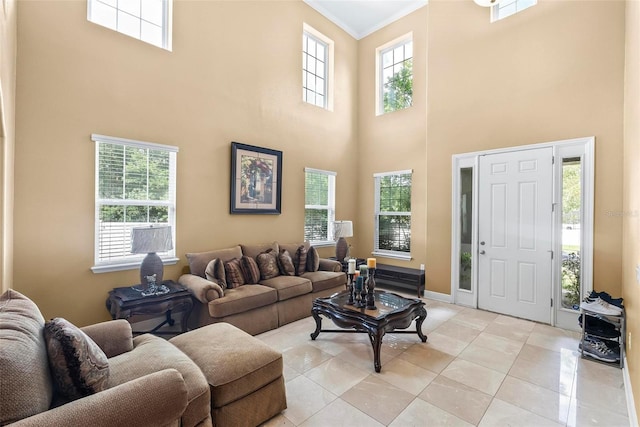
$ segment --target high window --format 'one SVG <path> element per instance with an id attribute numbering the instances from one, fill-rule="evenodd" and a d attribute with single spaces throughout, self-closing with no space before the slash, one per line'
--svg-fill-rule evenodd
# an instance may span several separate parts
<path id="1" fill-rule="evenodd" d="M 411 196 L 412 170 L 374 174 L 375 186 L 375 205 L 374 209 L 375 219 L 374 246 L 374 253 L 378 255 L 406 259 L 410 259 L 411 239 Z"/>
<path id="2" fill-rule="evenodd" d="M 96 145 L 95 220 L 95 266 L 91 269 L 95 272 L 102 272 L 134 268 L 139 265 L 144 255 L 131 254 L 131 228 L 152 225 L 170 225 L 175 236 L 176 164 L 177 147 L 123 139 L 93 134 L 92 139 Z M 158 254 L 165 263 L 176 263 L 175 249 L 167 252 Z"/>
<path id="3" fill-rule="evenodd" d="M 329 243 L 333 244 L 333 222 L 335 218 L 335 172 L 306 168 L 305 171 L 305 214 L 304 239 L 316 244 Z"/>
<path id="4" fill-rule="evenodd" d="M 302 77 L 303 101 L 323 108 L 331 110 L 331 97 L 329 96 L 331 77 L 332 73 L 331 69 L 331 65 L 333 54 L 333 41 L 304 23 L 303 29 L 302 62 Z"/>
<path id="5" fill-rule="evenodd" d="M 171 18 L 172 0 L 88 0 L 88 20 L 95 23 L 167 50 L 171 50 Z"/>
<path id="6" fill-rule="evenodd" d="M 377 96 L 378 102 L 378 114 L 382 114 L 407 108 L 412 105 L 413 82 L 413 73 L 412 69 L 413 57 L 413 52 L 412 35 L 410 34 L 377 49 L 377 72 L 378 92 Z"/>
<path id="7" fill-rule="evenodd" d="M 491 21 L 494 22 L 512 15 L 537 4 L 537 0 L 502 0 L 497 4 L 491 7 Z"/>

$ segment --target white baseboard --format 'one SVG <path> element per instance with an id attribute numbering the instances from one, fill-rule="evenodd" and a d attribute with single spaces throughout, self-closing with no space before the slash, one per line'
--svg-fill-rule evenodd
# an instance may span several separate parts
<path id="1" fill-rule="evenodd" d="M 451 303 L 453 302 L 452 297 L 450 294 L 446 294 L 432 291 L 425 290 L 424 293 L 423 297 L 425 298 L 434 300 L 442 302 Z"/>
<path id="2" fill-rule="evenodd" d="M 624 359 L 623 375 L 625 390 L 626 398 L 628 414 L 629 421 L 631 426 L 638 426 L 638 418 L 637 413 L 635 407 L 635 402 L 631 383 L 628 368 L 627 359 L 625 354 Z"/>

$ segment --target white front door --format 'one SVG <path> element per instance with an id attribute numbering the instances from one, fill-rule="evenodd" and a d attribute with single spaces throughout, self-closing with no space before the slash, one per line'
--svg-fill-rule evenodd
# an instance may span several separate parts
<path id="1" fill-rule="evenodd" d="M 479 163 L 478 226 L 478 308 L 546 323 L 551 323 L 552 267 L 552 204 L 553 200 L 552 181 L 552 157 L 553 149 L 549 147 L 480 156 Z"/>

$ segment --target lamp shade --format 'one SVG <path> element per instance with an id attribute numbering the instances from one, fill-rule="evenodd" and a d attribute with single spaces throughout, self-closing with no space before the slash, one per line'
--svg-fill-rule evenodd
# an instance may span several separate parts
<path id="1" fill-rule="evenodd" d="M 485 7 L 490 7 L 495 5 L 499 3 L 501 1 L 499 0 L 474 0 L 475 3 L 480 6 Z"/>
<path id="2" fill-rule="evenodd" d="M 172 249 L 172 235 L 170 226 L 153 226 L 149 227 L 141 227 L 133 228 L 131 236 L 132 246 L 131 252 L 136 254 L 147 253 L 164 252 Z"/>
<path id="3" fill-rule="evenodd" d="M 353 226 L 352 221 L 334 221 L 335 238 L 337 239 L 343 237 L 353 237 Z"/>

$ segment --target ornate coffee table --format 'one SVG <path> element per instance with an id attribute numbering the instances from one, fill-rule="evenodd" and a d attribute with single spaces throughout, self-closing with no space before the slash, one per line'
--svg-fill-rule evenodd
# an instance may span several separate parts
<path id="1" fill-rule="evenodd" d="M 325 298 L 318 298 L 314 300 L 312 307 L 312 314 L 316 323 L 316 329 L 311 335 L 311 339 L 315 340 L 320 332 L 340 332 L 345 333 L 366 332 L 369 336 L 374 352 L 374 366 L 376 373 L 381 371 L 380 353 L 382 338 L 386 333 L 417 333 L 423 343 L 428 339 L 422 332 L 421 326 L 427 315 L 424 302 L 419 299 L 405 298 L 390 292 L 375 290 L 375 310 L 369 310 L 346 304 L 348 300 L 348 293 L 344 291 Z M 335 325 L 344 329 L 322 329 L 322 320 L 320 314 L 332 320 Z M 415 318 L 416 322 L 416 331 L 396 331 L 396 329 L 405 329 L 409 327 Z"/>

